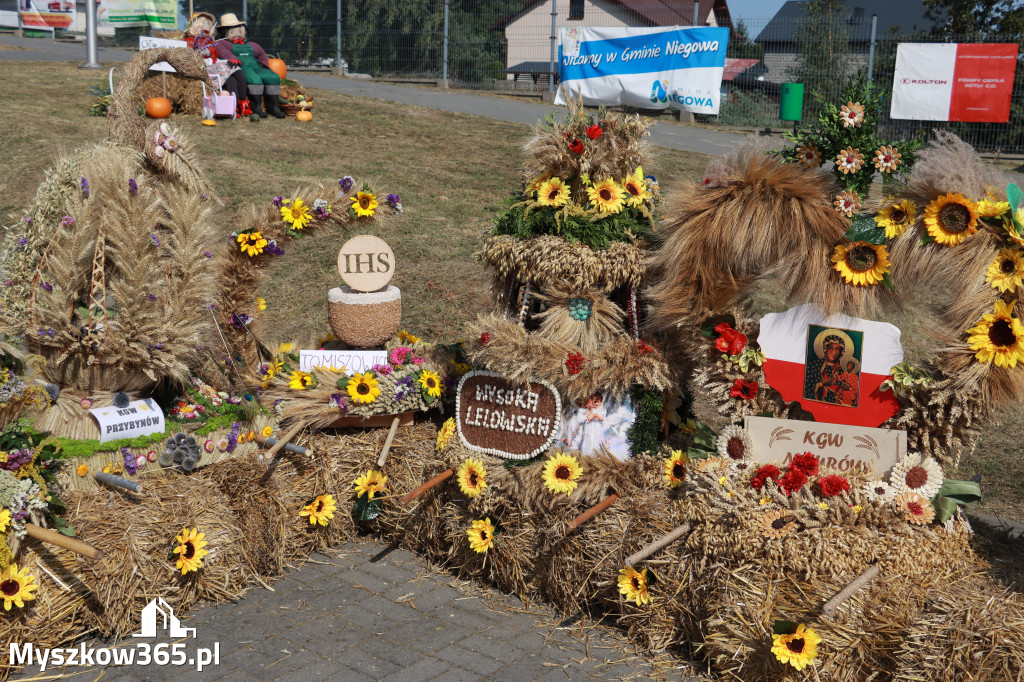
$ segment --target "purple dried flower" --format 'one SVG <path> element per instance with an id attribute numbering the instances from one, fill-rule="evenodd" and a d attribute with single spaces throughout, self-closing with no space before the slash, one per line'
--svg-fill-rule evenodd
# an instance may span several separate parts
<path id="1" fill-rule="evenodd" d="M 264 252 L 273 255 L 277 256 L 286 254 L 284 250 L 280 248 L 276 242 L 271 240 L 264 248 Z"/>
<path id="2" fill-rule="evenodd" d="M 33 219 L 30 217 L 27 216 L 23 218 L 25 222 L 30 225 L 33 223 Z"/>
<path id="3" fill-rule="evenodd" d="M 344 192 L 348 192 L 353 188 L 355 183 L 354 179 L 350 176 L 346 176 L 339 180 L 339 184 L 341 188 Z"/>
<path id="4" fill-rule="evenodd" d="M 10 471 L 16 471 L 24 465 L 31 462 L 33 458 L 33 450 L 29 449 L 23 449 L 9 452 L 5 462 L 0 463 L 0 468 Z"/>
<path id="5" fill-rule="evenodd" d="M 60 223 L 62 227 L 69 227 L 75 224 L 75 219 L 70 216 L 64 216 Z"/>
<path id="6" fill-rule="evenodd" d="M 50 338 L 55 337 L 55 331 L 52 327 L 47 329 L 47 334 Z"/>
<path id="7" fill-rule="evenodd" d="M 236 448 L 238 444 L 238 435 L 235 431 L 228 434 L 227 439 L 228 444 L 226 450 L 228 453 L 233 452 Z"/>
<path id="8" fill-rule="evenodd" d="M 152 234 L 151 232 L 150 237 L 157 247 L 158 247 L 162 244 L 161 243 L 157 236 L 153 233 Z"/>
<path id="9" fill-rule="evenodd" d="M 90 193 L 89 183 L 83 175 L 81 178 L 81 188 L 83 193 L 85 197 L 89 197 Z"/>
<path id="10" fill-rule="evenodd" d="M 209 196 L 205 193 L 202 193 L 201 196 L 203 199 L 207 199 L 208 197 Z"/>
<path id="11" fill-rule="evenodd" d="M 252 319 L 249 315 L 242 313 L 233 313 L 230 322 L 236 329 L 243 329 Z"/>
<path id="12" fill-rule="evenodd" d="M 133 177 L 128 180 L 129 191 L 133 194 L 137 193 L 138 187 L 136 180 Z"/>
<path id="13" fill-rule="evenodd" d="M 40 284 L 41 288 L 48 292 L 52 292 L 53 288 L 52 284 L 47 281 Z"/>
<path id="14" fill-rule="evenodd" d="M 23 237 L 18 239 L 19 244 L 23 246 L 27 244 L 27 239 Z"/>
<path id="15" fill-rule="evenodd" d="M 13 285 L 13 280 L 7 280 L 4 282 L 4 286 L 9 286 Z"/>
<path id="16" fill-rule="evenodd" d="M 283 197 L 281 196 L 275 196 L 272 201 L 273 206 L 276 207 L 280 208 L 283 204 Z"/>
<path id="17" fill-rule="evenodd" d="M 212 258 L 212 254 L 213 255 L 210 251 L 206 250 L 208 251 L 204 251 L 204 256 L 207 258 Z"/>
<path id="18" fill-rule="evenodd" d="M 332 393 L 329 400 L 329 406 L 335 408 L 347 411 L 349 406 L 347 401 L 343 394 L 339 393 Z"/>
<path id="19" fill-rule="evenodd" d="M 156 295 L 155 295 L 151 293 L 148 295 L 149 300 L 154 301 L 158 300 L 157 299 Z"/>
<path id="20" fill-rule="evenodd" d="M 326 220 L 331 214 L 324 209 L 317 208 L 313 212 L 314 216 L 319 220 Z"/>
<path id="21" fill-rule="evenodd" d="M 126 448 L 122 446 L 121 453 L 123 458 L 124 468 L 127 473 L 133 475 L 137 473 L 138 468 L 135 456 Z"/>
<path id="22" fill-rule="evenodd" d="M 401 199 L 399 195 L 390 193 L 388 195 L 387 193 L 385 202 L 393 207 L 401 203 Z"/>

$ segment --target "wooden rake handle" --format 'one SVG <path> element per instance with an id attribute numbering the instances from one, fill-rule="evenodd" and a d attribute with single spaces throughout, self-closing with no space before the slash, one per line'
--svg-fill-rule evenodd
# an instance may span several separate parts
<path id="1" fill-rule="evenodd" d="M 433 477 L 404 496 L 400 500 L 401 504 L 406 505 L 418 497 L 425 492 L 438 485 L 449 478 L 454 474 L 454 470 L 450 468 Z"/>
<path id="2" fill-rule="evenodd" d="M 104 555 L 103 551 L 79 540 L 64 535 L 56 531 L 44 528 L 32 523 L 26 523 L 25 528 L 27 535 L 44 542 L 69 550 L 94 561 L 100 560 Z"/>
<path id="3" fill-rule="evenodd" d="M 693 525 L 689 523 L 685 523 L 663 536 L 655 540 L 625 559 L 625 564 L 631 567 L 640 562 L 645 560 L 681 537 L 689 533 Z"/>
<path id="4" fill-rule="evenodd" d="M 569 522 L 568 527 L 570 531 L 592 519 L 599 514 L 607 509 L 615 503 L 619 497 L 619 493 L 613 493 L 585 511 Z"/>

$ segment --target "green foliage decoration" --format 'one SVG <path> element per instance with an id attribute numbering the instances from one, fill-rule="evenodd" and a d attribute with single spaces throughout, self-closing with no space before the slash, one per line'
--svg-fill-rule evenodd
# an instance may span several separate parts
<path id="1" fill-rule="evenodd" d="M 628 434 L 631 455 L 635 456 L 642 453 L 653 453 L 657 451 L 660 443 L 658 438 L 661 424 L 661 418 L 664 408 L 664 403 L 661 397 L 660 393 L 635 386 L 631 394 L 636 414 L 636 420 L 629 430 Z"/>

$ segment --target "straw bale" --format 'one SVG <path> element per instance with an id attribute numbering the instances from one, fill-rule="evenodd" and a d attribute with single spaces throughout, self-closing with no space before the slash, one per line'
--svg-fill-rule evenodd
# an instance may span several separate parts
<path id="1" fill-rule="evenodd" d="M 155 97 L 165 97 L 171 102 L 174 112 L 182 114 L 197 115 L 201 113 L 203 93 L 202 86 L 200 82 L 190 78 L 184 78 L 176 73 L 166 73 L 166 95 L 163 76 L 150 73 L 140 85 L 138 91 L 138 96 L 140 103 L 144 103 L 147 99 Z"/>
<path id="2" fill-rule="evenodd" d="M 193 476 L 186 481 L 165 476 L 148 483 L 145 496 L 112 491 L 106 494 L 72 491 L 67 494 L 68 517 L 79 538 L 107 552 L 101 561 L 92 563 L 79 558 L 76 571 L 92 595 L 93 605 L 88 614 L 87 623 L 103 636 L 120 637 L 139 630 L 138 619 L 143 607 L 152 599 L 159 596 L 166 600 L 180 618 L 199 600 L 218 602 L 235 599 L 243 594 L 251 573 L 247 566 L 242 538 L 242 528 L 224 496 L 213 481 Z M 168 557 L 176 534 L 183 527 L 196 527 L 205 534 L 208 553 L 199 572 L 182 576 Z"/>

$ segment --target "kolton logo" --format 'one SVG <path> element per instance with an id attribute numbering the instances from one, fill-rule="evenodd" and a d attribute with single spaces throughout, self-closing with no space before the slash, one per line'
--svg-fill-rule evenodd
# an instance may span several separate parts
<path id="1" fill-rule="evenodd" d="M 652 85 L 650 100 L 653 104 L 658 102 L 665 103 L 668 101 L 668 94 L 667 90 L 668 86 L 668 81 L 663 81 L 655 80 Z"/>

